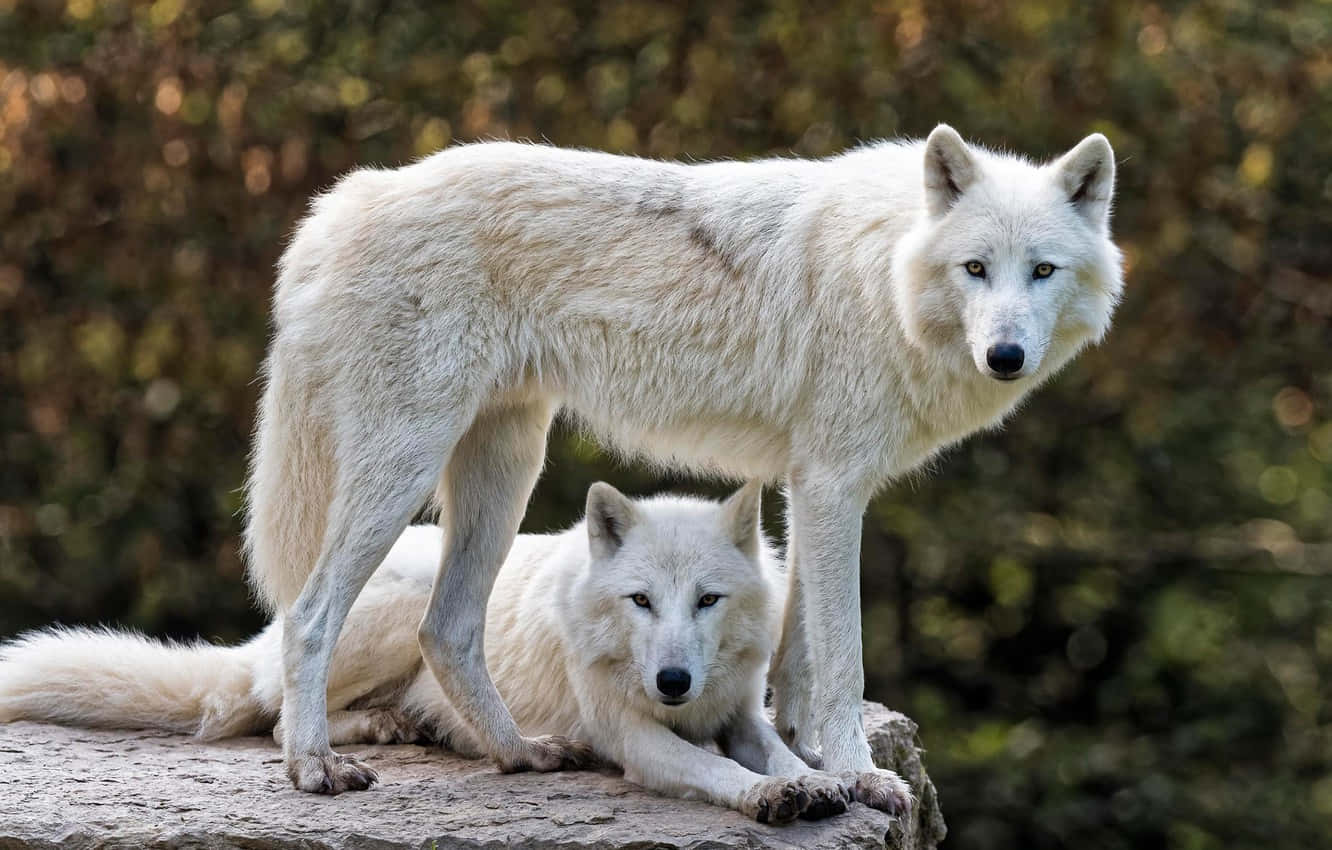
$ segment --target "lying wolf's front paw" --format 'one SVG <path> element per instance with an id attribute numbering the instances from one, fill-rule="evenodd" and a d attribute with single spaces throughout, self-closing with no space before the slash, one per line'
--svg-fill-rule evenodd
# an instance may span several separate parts
<path id="1" fill-rule="evenodd" d="M 800 777 L 796 780 L 808 794 L 809 802 L 798 816 L 805 820 L 816 820 L 843 813 L 855 799 L 853 783 L 835 774 L 820 772 L 815 772 Z"/>
<path id="2" fill-rule="evenodd" d="M 332 753 L 324 756 L 312 755 L 298 756 L 288 761 L 288 772 L 294 786 L 299 790 L 307 792 L 334 795 L 351 790 L 366 790 L 378 782 L 378 773 L 353 756 Z"/>
<path id="3" fill-rule="evenodd" d="M 742 798 L 739 809 L 744 814 L 762 823 L 781 824 L 788 823 L 794 820 L 809 806 L 810 798 L 809 793 L 799 779 L 790 779 L 779 777 L 765 779 L 748 790 Z"/>
<path id="4" fill-rule="evenodd" d="M 903 815 L 909 810 L 914 799 L 909 786 L 896 773 L 886 770 L 873 770 L 859 773 L 854 772 L 842 774 L 842 777 L 852 785 L 854 796 L 856 800 L 872 808 L 897 816 Z"/>
<path id="5" fill-rule="evenodd" d="M 524 747 L 515 757 L 496 759 L 501 771 L 507 773 L 527 771 L 547 772 L 565 770 L 581 770 L 596 766 L 598 760 L 589 745 L 565 737 L 552 735 L 524 739 Z"/>

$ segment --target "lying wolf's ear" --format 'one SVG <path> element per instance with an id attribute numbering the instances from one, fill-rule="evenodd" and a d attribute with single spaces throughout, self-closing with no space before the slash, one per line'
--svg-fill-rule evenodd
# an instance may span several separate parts
<path id="1" fill-rule="evenodd" d="M 926 204 L 929 214 L 933 217 L 939 217 L 945 214 L 977 178 L 979 171 L 975 158 L 958 133 L 946 124 L 940 124 L 931 133 L 926 141 L 924 157 L 924 177 Z"/>
<path id="2" fill-rule="evenodd" d="M 610 557 L 620 548 L 628 531 L 637 520 L 637 511 L 631 500 L 611 485 L 598 481 L 589 488 L 586 504 L 586 524 L 591 552 L 597 557 Z"/>
<path id="3" fill-rule="evenodd" d="M 722 504 L 722 519 L 724 531 L 735 545 L 749 557 L 756 557 L 758 552 L 760 527 L 760 512 L 762 485 L 761 481 L 750 481 Z"/>
<path id="4" fill-rule="evenodd" d="M 1111 200 L 1113 195 L 1115 168 L 1113 151 L 1109 142 L 1104 135 L 1097 133 L 1087 137 L 1055 163 L 1056 179 L 1071 204 L 1094 225 L 1104 225 L 1108 223 Z"/>

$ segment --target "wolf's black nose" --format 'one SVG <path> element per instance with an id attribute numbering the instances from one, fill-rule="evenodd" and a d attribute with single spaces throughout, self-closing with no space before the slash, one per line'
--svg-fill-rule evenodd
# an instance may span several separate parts
<path id="1" fill-rule="evenodd" d="M 689 672 L 681 668 L 665 668 L 658 672 L 656 679 L 657 688 L 663 694 L 669 697 L 680 697 L 688 691 L 691 685 L 691 676 Z"/>
<path id="2" fill-rule="evenodd" d="M 1002 343 L 991 346 L 987 351 L 987 363 L 991 370 L 1001 377 L 1009 377 L 1021 370 L 1024 362 L 1024 352 L 1020 345 L 1009 343 Z"/>

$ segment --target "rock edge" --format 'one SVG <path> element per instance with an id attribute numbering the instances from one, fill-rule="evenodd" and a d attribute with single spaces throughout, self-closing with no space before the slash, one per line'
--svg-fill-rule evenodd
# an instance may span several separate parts
<path id="1" fill-rule="evenodd" d="M 247 738 L 208 743 L 157 732 L 97 731 L 23 722 L 0 726 L 0 848 L 246 848 L 250 850 L 372 850 L 494 848 L 581 850 L 711 850 L 715 848 L 889 848 L 893 850 L 930 850 L 946 833 L 935 790 L 924 771 L 915 722 L 876 703 L 865 703 L 865 724 L 877 764 L 896 770 L 910 783 L 918 801 L 911 815 L 899 820 L 857 804 L 843 815 L 819 822 L 769 828 L 715 806 L 653 795 L 609 772 L 500 775 L 490 763 L 464 760 L 443 751 L 413 746 L 356 747 L 380 772 L 383 784 L 372 791 L 329 798 L 300 794 L 290 787 L 281 766 L 281 754 L 268 738 Z"/>

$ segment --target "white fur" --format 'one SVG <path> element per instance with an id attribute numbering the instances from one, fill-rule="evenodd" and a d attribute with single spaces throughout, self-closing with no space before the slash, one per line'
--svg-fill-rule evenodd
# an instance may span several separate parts
<path id="1" fill-rule="evenodd" d="M 274 303 L 275 325 L 249 487 L 251 578 L 266 600 L 285 615 L 287 767 L 298 788 L 354 787 L 360 766 L 330 750 L 323 701 L 326 672 L 343 619 L 364 583 L 432 488 L 443 507 L 446 543 L 438 580 L 420 630 L 423 653 L 453 705 L 477 728 L 481 747 L 506 768 L 558 769 L 562 755 L 522 736 L 487 674 L 481 649 L 485 602 L 541 466 L 549 420 L 562 408 L 612 445 L 663 464 L 728 476 L 788 482 L 792 585 L 775 679 L 779 727 L 799 752 L 839 771 L 873 768 L 859 715 L 863 680 L 858 612 L 859 520 L 873 491 L 970 433 L 996 424 L 1032 389 L 1105 332 L 1122 287 L 1118 253 L 1108 235 L 1114 159 L 1106 139 L 1094 135 L 1048 166 L 968 146 L 942 126 L 924 143 L 881 143 L 818 162 L 795 159 L 684 165 L 508 142 L 455 147 L 396 171 L 358 170 L 316 201 L 284 255 Z M 996 381 L 985 359 L 991 345 L 1021 344 L 1027 356 L 1016 381 Z M 1033 281 L 1030 269 L 1045 261 L 1060 267 L 1048 280 Z M 973 258 L 993 273 L 979 282 L 962 269 Z M 815 661 L 812 681 L 801 668 L 806 646 Z"/>
<path id="2" fill-rule="evenodd" d="M 814 771 L 787 749 L 762 711 L 766 669 L 778 639 L 784 590 L 780 566 L 758 532 L 758 486 L 750 485 L 724 504 L 670 497 L 632 502 L 607 485 L 593 486 L 587 522 L 557 536 L 520 535 L 497 578 L 487 617 L 486 663 L 523 733 L 585 739 L 601 758 L 622 766 L 630 780 L 669 794 L 706 799 L 768 821 L 828 815 L 845 809 L 856 783 Z M 234 648 L 163 643 L 111 630 L 55 629 L 28 634 L 0 648 L 0 722 L 28 719 L 92 726 L 164 728 L 209 739 L 269 730 L 284 739 L 286 725 L 276 722 L 282 702 L 282 623 L 277 621 L 248 643 Z M 438 530 L 421 525 L 405 530 L 353 606 L 333 657 L 327 697 L 333 740 L 343 743 L 432 740 L 470 756 L 480 756 L 480 743 L 424 665 L 415 635 L 443 549 Z M 693 678 L 684 704 L 668 705 L 654 678 L 662 668 L 685 668 Z M 630 598 L 640 593 L 650 601 L 645 609 Z M 729 758 L 705 748 L 718 744 Z"/>

